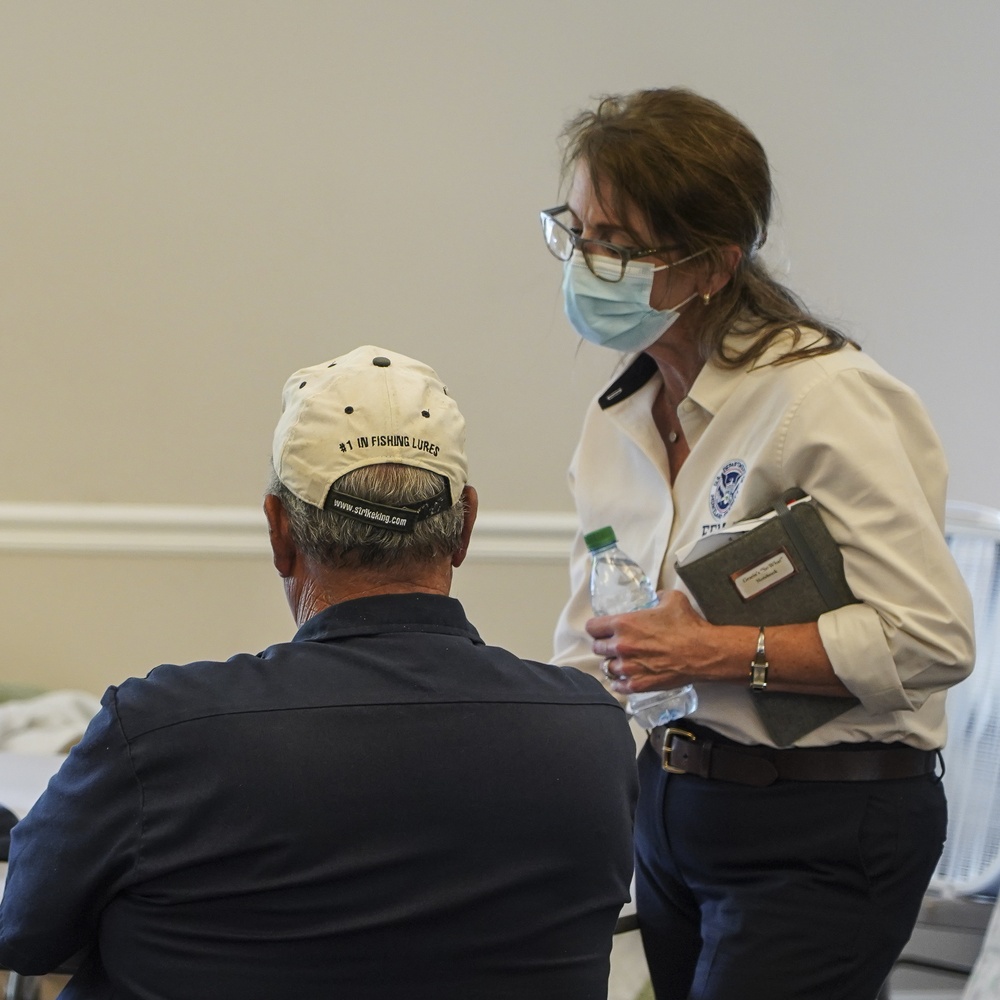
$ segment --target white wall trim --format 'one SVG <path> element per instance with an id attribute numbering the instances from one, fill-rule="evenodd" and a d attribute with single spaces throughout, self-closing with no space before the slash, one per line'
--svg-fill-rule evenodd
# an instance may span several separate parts
<path id="1" fill-rule="evenodd" d="M 71 554 L 79 553 L 148 556 L 258 556 L 269 554 L 264 517 L 259 508 L 136 504 L 87 504 L 24 502 L 0 502 L 0 552 Z M 575 529 L 575 517 L 572 513 L 480 511 L 469 556 L 470 560 L 566 562 Z"/>
<path id="2" fill-rule="evenodd" d="M 0 552 L 68 554 L 80 553 L 149 556 L 258 556 L 269 554 L 264 517 L 259 508 L 139 504 L 87 504 L 24 502 L 0 502 Z M 575 514 L 551 512 L 480 511 L 469 556 L 470 560 L 566 562 L 576 527 Z M 948 529 L 996 535 L 1000 532 L 1000 510 L 954 501 L 948 503 Z"/>

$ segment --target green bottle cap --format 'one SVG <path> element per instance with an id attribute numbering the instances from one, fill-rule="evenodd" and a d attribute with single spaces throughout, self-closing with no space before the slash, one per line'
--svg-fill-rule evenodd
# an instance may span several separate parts
<path id="1" fill-rule="evenodd" d="M 606 526 L 585 534 L 584 539 L 585 543 L 590 551 L 594 551 L 612 544 L 615 544 L 617 540 L 613 527 Z"/>

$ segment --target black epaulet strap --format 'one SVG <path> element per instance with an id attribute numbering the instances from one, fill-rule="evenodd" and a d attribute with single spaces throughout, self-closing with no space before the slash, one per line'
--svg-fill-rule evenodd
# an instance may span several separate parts
<path id="1" fill-rule="evenodd" d="M 640 354 L 619 378 L 609 386 L 607 390 L 598 398 L 598 403 L 601 409 L 607 409 L 627 398 L 648 382 L 657 369 L 656 362 L 646 354 Z"/>

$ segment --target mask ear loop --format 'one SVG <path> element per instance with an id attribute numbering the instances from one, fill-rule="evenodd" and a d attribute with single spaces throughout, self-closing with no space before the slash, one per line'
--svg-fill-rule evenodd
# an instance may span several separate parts
<path id="1" fill-rule="evenodd" d="M 678 311 L 694 299 L 698 297 L 698 293 L 695 292 L 683 301 L 668 309 L 661 311 L 674 312 Z"/>
<path id="2" fill-rule="evenodd" d="M 653 267 L 651 271 L 656 272 L 668 269 L 684 263 L 693 259 L 707 252 L 708 247 L 677 261 Z M 677 311 L 697 297 L 699 297 L 699 293 L 695 292 L 683 301 L 665 310 L 659 310 L 662 312 L 670 312 Z M 702 297 L 705 305 L 707 306 L 711 293 L 704 293 Z"/>

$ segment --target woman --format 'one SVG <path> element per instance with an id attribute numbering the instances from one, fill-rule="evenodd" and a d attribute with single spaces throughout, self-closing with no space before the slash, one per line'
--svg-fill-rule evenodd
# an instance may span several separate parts
<path id="1" fill-rule="evenodd" d="M 618 694 L 696 685 L 699 708 L 672 731 L 654 730 L 640 756 L 641 794 L 636 833 L 637 908 L 657 1000 L 873 999 L 910 933 L 943 844 L 947 812 L 934 758 L 945 737 L 944 691 L 971 671 L 973 648 L 970 598 L 942 537 L 947 469 L 938 440 L 918 399 L 841 334 L 813 316 L 767 272 L 757 253 L 766 239 L 772 194 L 766 155 L 747 127 L 717 104 L 684 90 L 670 88 L 608 98 L 570 122 L 565 131 L 566 205 L 541 213 L 547 245 L 563 264 L 566 314 L 582 337 L 625 353 L 622 372 L 589 408 L 570 474 L 581 528 L 572 556 L 572 595 L 557 628 L 555 660 L 593 668 L 600 662 Z M 846 579 L 858 601 L 805 624 L 761 627 L 711 625 L 694 609 L 674 570 L 676 552 L 695 539 L 764 510 L 791 487 L 810 494 L 843 554 Z M 588 597 L 588 557 L 581 534 L 607 524 L 613 525 L 624 548 L 658 579 L 662 603 L 650 610 L 592 619 Z M 777 749 L 754 704 L 777 692 L 858 699 L 854 706 Z"/>

